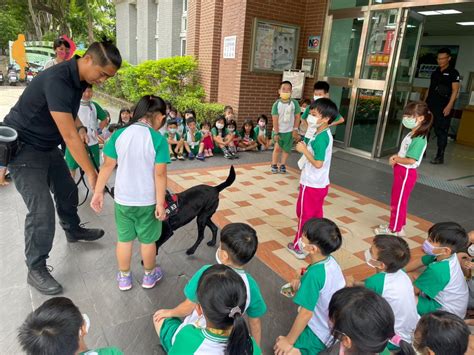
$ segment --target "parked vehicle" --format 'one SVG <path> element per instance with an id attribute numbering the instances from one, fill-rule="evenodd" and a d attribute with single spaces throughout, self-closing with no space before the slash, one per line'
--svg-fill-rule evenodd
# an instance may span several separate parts
<path id="1" fill-rule="evenodd" d="M 26 74 L 26 85 L 29 85 L 33 79 L 34 77 L 34 73 L 30 70 L 28 70 Z"/>
<path id="2" fill-rule="evenodd" d="M 16 85 L 19 81 L 19 76 L 17 72 L 14 67 L 10 66 L 7 72 L 7 81 L 8 85 Z"/>
<path id="3" fill-rule="evenodd" d="M 2 71 L 0 71 L 0 86 L 4 84 L 4 76 Z"/>

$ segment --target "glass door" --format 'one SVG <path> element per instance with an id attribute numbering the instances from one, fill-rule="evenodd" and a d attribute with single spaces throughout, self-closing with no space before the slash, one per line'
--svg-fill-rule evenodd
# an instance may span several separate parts
<path id="1" fill-rule="evenodd" d="M 397 53 L 397 58 L 394 63 L 394 73 L 392 82 L 390 88 L 390 94 L 388 98 L 389 105 L 388 105 L 384 119 L 376 154 L 379 157 L 394 153 L 398 150 L 403 132 L 403 126 L 401 125 L 403 109 L 410 99 L 412 92 L 412 85 L 416 68 L 416 61 L 419 45 L 423 32 L 424 17 L 411 10 L 405 10 L 404 19 L 403 18 L 400 34 L 401 41 Z"/>

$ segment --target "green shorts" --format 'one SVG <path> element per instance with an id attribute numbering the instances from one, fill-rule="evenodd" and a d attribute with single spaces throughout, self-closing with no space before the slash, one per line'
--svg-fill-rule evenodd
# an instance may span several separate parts
<path id="1" fill-rule="evenodd" d="M 294 345 L 295 348 L 299 349 L 302 355 L 309 355 L 318 354 L 322 351 L 326 349 L 325 345 L 313 332 L 307 325 L 303 331 L 297 339 Z"/>
<path id="2" fill-rule="evenodd" d="M 182 324 L 182 321 L 178 318 L 169 318 L 165 319 L 162 325 L 159 336 L 160 338 L 161 344 L 166 352 L 167 354 L 172 346 L 172 339 L 180 325 Z"/>
<path id="3" fill-rule="evenodd" d="M 79 168 L 79 166 L 71 154 L 68 148 L 66 148 L 65 156 L 65 160 L 69 170 L 75 170 Z M 100 165 L 100 151 L 99 144 L 87 147 L 89 148 L 91 152 L 97 167 L 101 166 Z"/>
<path id="4" fill-rule="evenodd" d="M 281 149 L 287 153 L 290 153 L 293 145 L 293 137 L 292 132 L 288 132 L 286 133 L 279 133 L 279 139 L 277 143 L 275 142 L 274 137 L 274 133 L 272 133 L 272 135 L 273 143 L 279 145 Z"/>
<path id="5" fill-rule="evenodd" d="M 196 155 L 199 153 L 199 145 L 194 146 L 193 149 L 190 145 L 190 149 L 193 154 Z"/>
<path id="6" fill-rule="evenodd" d="M 420 295 L 418 298 L 417 309 L 418 314 L 421 316 L 425 314 L 433 312 L 441 308 L 442 307 L 440 303 L 439 303 L 435 300 Z"/>
<path id="7" fill-rule="evenodd" d="M 150 244 L 155 242 L 161 237 L 162 222 L 155 217 L 155 205 L 145 206 L 126 206 L 115 203 L 115 218 L 119 242 L 129 242 L 134 240 L 138 237 L 139 242 L 143 244 Z"/>

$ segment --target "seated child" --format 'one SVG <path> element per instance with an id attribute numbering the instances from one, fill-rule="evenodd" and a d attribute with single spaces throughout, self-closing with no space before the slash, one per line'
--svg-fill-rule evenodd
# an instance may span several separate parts
<path id="1" fill-rule="evenodd" d="M 468 347 L 470 332 L 469 327 L 465 324 L 463 320 L 454 314 L 444 311 L 436 311 L 422 316 L 415 330 L 414 337 L 413 346 L 418 354 L 449 354 L 453 355 L 472 354 L 468 352 Z"/>
<path id="2" fill-rule="evenodd" d="M 91 350 L 88 349 L 84 339 L 89 332 L 90 324 L 90 320 L 86 314 L 82 314 L 78 308 L 69 298 L 63 297 L 53 297 L 46 301 L 34 311 L 30 313 L 19 329 L 18 338 L 21 347 L 24 352 L 29 355 L 45 354 L 52 355 L 120 355 L 124 353 L 115 347 L 110 347 Z"/>
<path id="3" fill-rule="evenodd" d="M 224 107 L 224 116 L 227 122 L 231 119 L 234 119 L 234 112 L 232 106 L 228 105 Z"/>
<path id="4" fill-rule="evenodd" d="M 260 345 L 261 335 L 261 325 L 260 318 L 266 313 L 266 305 L 261 293 L 258 285 L 251 275 L 244 271 L 244 266 L 252 259 L 256 252 L 258 244 L 258 240 L 255 229 L 246 224 L 242 223 L 230 223 L 223 228 L 221 232 L 221 239 L 219 248 L 216 252 L 216 259 L 217 263 L 226 265 L 234 269 L 245 282 L 247 293 L 245 305 L 241 310 L 248 315 L 251 334 Z M 164 318 L 177 317 L 183 317 L 187 316 L 182 325 L 193 323 L 199 323 L 200 326 L 204 327 L 205 320 L 200 318 L 197 313 L 195 307 L 199 300 L 197 295 L 198 284 L 202 278 L 203 273 L 212 266 L 210 265 L 205 265 L 195 273 L 186 286 L 184 290 L 186 300 L 173 309 L 169 310 L 163 309 L 156 312 L 154 316 L 155 322 L 159 321 Z"/>
<path id="5" fill-rule="evenodd" d="M 403 269 L 408 263 L 410 259 L 410 250 L 406 241 L 400 237 L 385 235 L 375 235 L 371 248 L 365 251 L 365 255 L 366 263 L 377 270 L 377 273 L 365 280 L 365 286 L 383 297 L 390 305 L 395 315 L 395 333 L 408 343 L 412 343 L 412 336 L 419 318 L 417 311 L 416 299 L 413 286 L 411 280 Z M 391 352 L 399 349 L 396 345 L 397 341 L 395 339 L 393 342 L 389 342 L 388 348 Z"/>
<path id="6" fill-rule="evenodd" d="M 201 143 L 202 141 L 203 145 L 204 151 L 204 156 L 207 157 L 212 157 L 213 155 L 214 144 L 213 141 L 210 129 L 211 129 L 211 125 L 208 121 L 204 121 L 202 125 L 201 133 L 202 137 Z"/>
<path id="7" fill-rule="evenodd" d="M 241 139 L 238 145 L 241 151 L 250 151 L 257 150 L 257 145 L 258 145 L 255 134 L 253 122 L 251 119 L 245 121 L 242 127 L 240 134 Z"/>
<path id="8" fill-rule="evenodd" d="M 257 142 L 260 150 L 265 150 L 269 148 L 270 146 L 270 140 L 267 135 L 267 131 L 266 127 L 268 122 L 268 119 L 266 115 L 262 114 L 258 117 L 258 124 L 254 129 L 255 135 L 257 138 Z"/>
<path id="9" fill-rule="evenodd" d="M 466 250 L 457 253 L 462 268 L 467 281 L 469 291 L 468 312 L 468 319 L 465 320 L 468 325 L 474 325 L 474 319 L 472 318 L 474 309 L 474 271 L 473 273 L 474 265 L 474 231 L 468 232 L 469 246 Z"/>
<path id="10" fill-rule="evenodd" d="M 237 148 L 241 139 L 239 134 L 237 130 L 237 125 L 235 121 L 236 120 L 230 119 L 228 120 L 227 121 L 227 129 L 232 140 L 232 144 L 229 147 L 230 152 L 236 157 L 237 152 Z"/>
<path id="11" fill-rule="evenodd" d="M 215 147 L 214 148 L 214 152 L 218 153 L 222 151 L 225 158 L 230 159 L 234 159 L 236 154 L 233 154 L 229 148 L 233 145 L 233 136 L 229 134 L 229 132 L 226 127 L 226 121 L 224 116 L 220 114 L 217 118 L 214 123 L 214 127 L 210 130 L 212 135 Z"/>
<path id="12" fill-rule="evenodd" d="M 225 265 L 215 265 L 207 268 L 202 274 L 197 285 L 196 311 L 205 321 L 205 325 L 201 327 L 195 324 L 188 324 L 182 327 L 181 321 L 176 318 L 159 319 L 154 318 L 155 329 L 166 352 L 171 355 L 176 354 L 204 354 L 209 355 L 240 354 L 244 355 L 261 354 L 261 350 L 254 339 L 250 337 L 247 325 L 243 315 L 247 300 L 246 285 L 237 272 Z"/>
<path id="13" fill-rule="evenodd" d="M 191 117 L 186 120 L 187 127 L 184 139 L 184 146 L 186 151 L 188 155 L 188 160 L 192 160 L 196 157 L 200 160 L 204 160 L 203 150 L 204 146 L 202 143 L 202 149 L 200 149 L 201 143 L 201 132 L 197 129 L 195 117 Z"/>
<path id="14" fill-rule="evenodd" d="M 328 314 L 331 324 L 331 339 L 328 349 L 321 351 L 320 355 L 358 354 L 362 355 L 391 354 L 385 349 L 389 340 L 395 335 L 394 328 L 394 314 L 389 304 L 384 298 L 372 291 L 364 287 L 356 286 L 341 289 L 334 294 L 331 299 L 328 308 Z M 318 354 L 314 352 L 310 354 Z"/>
<path id="15" fill-rule="evenodd" d="M 465 279 L 456 253 L 465 248 L 468 244 L 468 237 L 466 232 L 459 224 L 452 222 L 444 222 L 433 225 L 428 232 L 428 237 L 423 244 L 423 251 L 427 254 L 420 259 L 412 260 L 406 268 L 408 272 L 414 271 L 426 265 L 426 268 L 416 279 L 414 283 L 415 287 L 415 292 L 419 294 L 417 308 L 419 314 L 422 315 L 438 310 L 442 310 L 450 312 L 462 318 L 465 316 L 469 297 L 467 284 Z"/>
<path id="16" fill-rule="evenodd" d="M 313 218 L 304 223 L 301 247 L 308 252 L 312 262 L 300 280 L 293 280 L 291 284 L 295 292 L 294 301 L 300 308 L 297 316 L 288 334 L 278 338 L 274 348 L 276 352 L 287 352 L 293 347 L 299 349 L 303 355 L 317 354 L 325 349 L 330 344 L 331 338 L 328 314 L 329 303 L 334 293 L 345 286 L 345 280 L 340 267 L 331 254 L 341 247 L 342 239 L 340 231 L 334 222 L 324 218 Z"/>
<path id="17" fill-rule="evenodd" d="M 177 122 L 174 120 L 170 120 L 168 123 L 167 131 L 165 134 L 165 138 L 167 139 L 171 161 L 175 161 L 177 159 L 184 160 L 183 153 L 183 142 L 180 135 L 177 131 Z"/>

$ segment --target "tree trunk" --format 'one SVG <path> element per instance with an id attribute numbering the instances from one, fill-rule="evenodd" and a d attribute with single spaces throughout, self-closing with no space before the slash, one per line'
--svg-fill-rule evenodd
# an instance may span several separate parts
<path id="1" fill-rule="evenodd" d="M 32 1 L 33 0 L 28 0 L 28 6 L 30 14 L 32 18 L 32 21 L 34 26 L 37 39 L 37 40 L 41 40 L 42 38 L 42 33 L 41 28 L 38 17 L 37 17 L 33 8 Z"/>
<path id="2" fill-rule="evenodd" d="M 94 41 L 93 22 L 93 20 L 91 10 L 89 6 L 88 11 L 88 41 L 90 46 Z"/>

